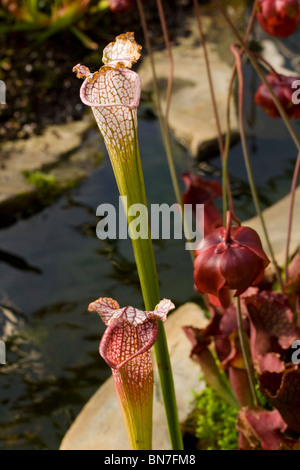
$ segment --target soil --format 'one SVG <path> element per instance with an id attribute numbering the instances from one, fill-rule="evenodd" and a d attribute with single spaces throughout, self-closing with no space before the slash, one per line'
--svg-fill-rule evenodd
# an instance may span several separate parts
<path id="1" fill-rule="evenodd" d="M 69 30 L 64 30 L 49 38 L 44 43 L 38 44 L 39 37 L 37 33 L 27 33 L 11 32 L 0 36 L 0 48 L 2 52 L 0 62 L 0 79 L 4 81 L 6 86 L 6 105 L 0 104 L 0 141 L 22 139 L 39 134 L 48 124 L 58 124 L 80 119 L 85 111 L 85 107 L 79 99 L 79 91 L 80 83 L 71 69 L 78 63 L 82 63 L 95 70 L 101 65 L 102 51 L 104 46 L 118 35 L 126 31 L 134 31 L 137 41 L 143 45 L 143 35 L 136 6 L 131 11 L 121 14 L 115 14 L 107 10 L 97 21 L 89 16 L 84 17 L 84 32 L 100 46 L 95 51 L 87 50 Z M 164 2 L 165 12 L 171 41 L 176 41 L 176 35 L 188 34 L 182 27 L 182 17 L 191 7 L 191 3 L 187 0 L 174 1 Z M 150 30 L 150 35 L 154 49 L 164 47 L 157 9 L 156 2 L 152 0 L 144 4 Z"/>

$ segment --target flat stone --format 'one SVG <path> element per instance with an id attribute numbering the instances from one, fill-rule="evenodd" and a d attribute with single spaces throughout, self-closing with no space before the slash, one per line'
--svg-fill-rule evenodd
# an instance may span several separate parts
<path id="1" fill-rule="evenodd" d="M 43 169 L 43 167 L 57 164 L 62 156 L 77 149 L 81 144 L 84 133 L 88 130 L 91 125 L 91 119 L 87 119 L 61 125 L 55 125 L 47 127 L 42 135 L 34 136 L 29 139 L 22 139 L 11 142 L 7 142 L 2 145 L 1 159 L 0 188 L 0 204 L 10 199 L 17 195 L 33 191 L 33 187 L 27 183 L 24 173 Z"/>
<path id="2" fill-rule="evenodd" d="M 112 378 L 109 378 L 91 398 L 77 417 L 63 439 L 59 450 L 124 450 L 129 448 L 116 395 Z M 165 327 L 172 367 L 179 416 L 179 420 L 183 421 L 191 410 L 192 406 L 189 402 L 192 398 L 191 390 L 201 391 L 205 384 L 198 379 L 201 374 L 199 366 L 189 358 L 192 345 L 183 332 L 182 326 L 191 325 L 202 329 L 208 322 L 199 306 L 193 303 L 186 303 L 171 314 L 165 323 Z M 170 449 L 166 420 L 158 380 L 155 380 L 153 415 L 153 450 Z"/>
<path id="3" fill-rule="evenodd" d="M 26 176 L 32 172 L 39 172 L 53 175 L 58 195 L 67 188 L 77 185 L 92 172 L 102 159 L 103 138 L 96 128 L 92 113 L 88 113 L 84 119 L 60 125 L 47 126 L 42 135 L 34 136 L 29 139 L 22 139 L 11 142 L 5 142 L 2 146 L 2 150 L 0 158 L 0 206 L 1 226 L 9 225 L 28 213 L 26 211 L 30 209 L 30 213 L 34 212 L 35 206 L 39 208 L 42 202 L 39 197 L 38 188 L 28 183 Z M 88 139 L 84 138 L 88 132 Z"/>
<path id="4" fill-rule="evenodd" d="M 265 223 L 276 259 L 279 266 L 284 266 L 287 236 L 287 230 L 289 213 L 290 199 L 290 195 L 288 195 L 267 209 L 263 211 L 263 215 Z M 300 244 L 299 232 L 300 234 L 300 219 L 299 215 L 300 197 L 300 187 L 298 187 L 295 194 L 294 209 L 293 221 L 289 253 L 291 257 L 299 248 Z M 255 217 L 243 223 L 244 226 L 249 226 L 259 233 L 265 252 L 269 257 L 269 251 L 265 241 L 265 237 L 258 217 Z"/>
<path id="5" fill-rule="evenodd" d="M 200 43 L 198 25 L 195 17 L 190 17 L 185 24 L 185 28 L 190 30 L 189 37 L 179 38 L 175 45 L 171 45 L 174 64 L 173 87 L 169 116 L 169 125 L 177 140 L 187 147 L 192 156 L 198 156 L 206 142 L 216 141 L 217 131 L 205 65 L 203 49 Z M 211 70 L 222 133 L 227 131 L 226 115 L 228 87 L 232 71 L 233 57 L 228 46 L 235 40 L 228 28 L 223 28 L 220 37 L 211 32 L 218 29 L 218 24 L 222 19 L 217 11 L 211 16 L 203 16 L 202 22 L 204 31 L 206 35 L 206 46 L 209 57 Z M 153 55 L 157 77 L 159 77 L 160 92 L 163 110 L 165 108 L 165 102 L 167 82 L 169 73 L 169 63 L 166 51 L 156 51 Z M 143 61 L 138 71 L 142 81 L 142 90 L 151 92 L 153 88 L 153 77 L 149 59 L 147 56 Z M 236 136 L 238 127 L 235 107 L 232 102 L 231 109 L 231 121 L 232 133 Z M 226 42 L 227 48 L 223 47 Z"/>

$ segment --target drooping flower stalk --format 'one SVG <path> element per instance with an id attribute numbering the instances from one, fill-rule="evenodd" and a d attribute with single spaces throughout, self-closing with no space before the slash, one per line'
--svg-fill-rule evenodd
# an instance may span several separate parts
<path id="1" fill-rule="evenodd" d="M 240 222 L 235 213 L 233 203 L 228 172 L 228 162 L 231 134 L 230 113 L 231 115 L 231 99 L 234 81 L 236 74 L 236 62 L 234 62 L 228 88 L 226 110 L 226 119 L 227 127 L 225 140 L 224 145 L 224 150 L 222 156 L 222 180 L 223 202 L 223 224 L 226 225 L 226 215 L 227 217 L 228 203 L 232 216 L 239 225 Z M 244 42 L 247 43 L 250 34 L 252 29 L 255 18 L 257 4 L 259 0 L 255 0 L 253 5 L 251 14 L 244 37 Z M 227 198 L 229 200 L 227 205 Z"/>
<path id="2" fill-rule="evenodd" d="M 162 110 L 160 93 L 158 83 L 157 75 L 154 61 L 152 48 L 151 43 L 149 37 L 148 27 L 145 15 L 143 6 L 141 0 L 137 0 L 138 7 L 145 41 L 150 63 L 152 73 L 154 93 L 155 95 L 156 107 L 159 119 L 162 134 L 163 142 L 165 147 L 167 159 L 169 166 L 170 173 L 175 194 L 177 202 L 181 202 L 181 195 L 178 182 L 171 145 L 168 127 L 166 125 L 166 120 Z M 170 93 L 168 93 L 168 98 L 167 111 L 170 103 Z M 172 83 L 169 78 L 169 83 L 168 88 L 172 90 Z"/>
<path id="3" fill-rule="evenodd" d="M 172 51 L 169 37 L 168 30 L 163 7 L 162 0 L 156 0 L 161 24 L 165 43 L 168 54 L 169 70 L 167 89 L 166 97 L 166 101 L 165 118 L 167 124 L 168 122 L 169 112 L 171 100 L 173 85 L 174 67 L 174 63 Z"/>
<path id="4" fill-rule="evenodd" d="M 257 192 L 254 178 L 249 154 L 246 139 L 244 123 L 244 106 L 243 91 L 244 87 L 241 57 L 234 45 L 232 45 L 231 49 L 236 59 L 239 87 L 238 110 L 238 117 L 239 127 L 243 151 L 244 159 L 248 177 L 250 188 L 257 214 L 259 218 L 268 248 L 269 252 L 275 271 L 277 281 L 282 292 L 283 292 L 283 284 L 272 246 L 262 212 L 259 199 Z"/>
<path id="5" fill-rule="evenodd" d="M 142 211 L 139 218 L 141 230 L 140 236 L 135 233 L 131 223 L 136 218 L 131 209 L 134 204 L 141 204 L 147 209 L 146 195 L 137 137 L 137 108 L 139 103 L 141 88 L 140 77 L 130 69 L 133 63 L 139 59 L 141 47 L 135 42 L 133 33 L 127 33 L 117 37 L 115 42 L 110 44 L 104 49 L 103 56 L 104 65 L 94 74 L 90 73 L 87 67 L 77 65 L 74 69 L 79 77 L 86 77 L 81 89 L 80 94 L 82 101 L 92 108 L 94 115 L 104 139 L 108 151 L 128 222 L 142 292 L 146 309 L 151 312 L 160 299 L 157 274 L 152 244 L 150 235 L 147 211 Z M 162 322 L 158 321 L 159 328 L 157 340 L 154 347 L 171 440 L 173 449 L 182 449 L 182 439 L 179 425 L 174 386 L 165 332 Z"/>
<path id="6" fill-rule="evenodd" d="M 223 172 L 222 186 L 223 188 L 224 214 L 226 214 L 227 210 L 227 197 L 231 213 L 236 219 L 235 214 L 233 201 L 228 173 L 227 169 L 227 160 L 229 147 L 224 149 L 223 139 L 219 114 L 215 95 L 215 91 L 213 82 L 209 57 L 206 45 L 206 40 L 202 25 L 202 23 L 199 6 L 198 4 L 198 0 L 194 0 L 194 9 L 197 21 L 200 36 L 201 40 L 201 45 L 203 49 L 205 66 L 206 70 L 212 105 L 216 125 L 219 150 L 222 160 L 222 167 L 226 166 L 225 170 Z M 223 157 L 227 159 L 223 164 Z M 225 216 L 224 217 L 224 224 L 226 223 Z"/>
<path id="7" fill-rule="evenodd" d="M 157 305 L 154 311 L 145 312 L 132 307 L 120 308 L 117 302 L 109 298 L 100 298 L 89 305 L 88 310 L 97 312 L 108 327 L 102 337 L 99 350 L 101 355 L 111 368 L 117 395 L 121 410 L 130 448 L 136 450 L 152 450 L 152 419 L 153 397 L 153 364 L 150 350 L 157 338 L 158 332 L 158 320 L 165 321 L 167 314 L 174 306 L 171 301 L 164 299 Z"/>
<path id="8" fill-rule="evenodd" d="M 153 86 L 156 108 L 158 115 L 163 142 L 165 150 L 171 179 L 176 201 L 181 207 L 183 210 L 183 205 L 179 183 L 176 170 L 175 161 L 172 149 L 168 119 L 173 83 L 173 59 L 165 18 L 164 11 L 161 2 L 157 2 L 165 41 L 169 59 L 170 69 L 168 80 L 166 103 L 166 110 L 163 114 L 161 103 L 161 98 L 151 43 L 149 37 L 148 25 L 141 0 L 137 0 L 137 4 L 141 21 L 145 42 L 149 58 L 153 81 Z M 185 217 L 184 212 L 182 209 L 184 234 L 188 242 L 191 239 L 189 225 L 185 223 Z M 195 258 L 193 250 L 189 250 L 190 255 L 193 263 Z"/>
<path id="9" fill-rule="evenodd" d="M 289 119 L 285 112 L 284 108 L 278 99 L 272 88 L 268 82 L 254 54 L 248 48 L 236 27 L 232 21 L 226 10 L 220 0 L 214 0 L 216 5 L 222 13 L 225 19 L 230 27 L 237 38 L 244 51 L 247 55 L 255 71 L 267 88 L 272 97 L 277 108 L 291 137 L 300 153 L 300 139 L 297 134 L 295 130 L 291 124 Z"/>
<path id="10" fill-rule="evenodd" d="M 198 27 L 199 32 L 201 40 L 201 45 L 203 49 L 205 65 L 211 98 L 217 132 L 218 144 L 221 157 L 224 151 L 223 146 L 224 148 L 223 142 L 222 133 L 219 115 L 215 94 L 214 86 L 212 76 L 210 64 L 209 57 L 206 45 L 206 40 L 202 25 L 202 23 L 199 6 L 198 4 L 198 0 L 193 0 L 194 7 L 194 11 L 196 16 Z"/>

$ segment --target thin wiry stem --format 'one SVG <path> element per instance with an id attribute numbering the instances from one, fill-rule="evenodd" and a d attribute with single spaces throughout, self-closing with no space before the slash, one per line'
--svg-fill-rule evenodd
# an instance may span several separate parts
<path id="1" fill-rule="evenodd" d="M 157 0 L 157 5 L 161 24 L 165 43 L 168 54 L 169 68 L 168 83 L 167 88 L 166 99 L 165 120 L 167 124 L 168 122 L 169 112 L 171 100 L 173 85 L 174 67 L 174 63 L 172 51 L 168 31 L 164 11 L 163 6 L 161 0 Z"/>
<path id="2" fill-rule="evenodd" d="M 227 211 L 227 197 L 228 199 L 229 206 L 234 219 L 237 220 L 235 213 L 229 178 L 227 168 L 227 162 L 229 146 L 229 141 L 225 142 L 225 149 L 224 146 L 223 139 L 220 121 L 213 83 L 209 57 L 206 45 L 206 40 L 205 35 L 203 30 L 198 0 L 194 0 L 194 9 L 197 20 L 199 32 L 203 49 L 204 54 L 204 58 L 206 69 L 208 81 L 212 104 L 215 120 L 217 131 L 217 135 L 219 150 L 222 160 L 225 154 L 226 157 L 222 181 L 223 203 L 223 207 L 224 215 Z M 224 217 L 224 226 L 226 222 L 226 215 Z M 228 143 L 228 149 L 226 148 Z"/>
<path id="3" fill-rule="evenodd" d="M 156 100 L 156 105 L 162 133 L 163 140 L 165 148 L 170 171 L 171 177 L 176 199 L 178 203 L 182 204 L 182 200 L 175 167 L 171 146 L 169 131 L 167 123 L 162 111 L 160 94 L 158 84 L 157 76 L 153 57 L 153 53 L 151 43 L 149 39 L 148 27 L 143 7 L 141 0 L 137 0 L 137 3 L 141 20 L 147 50 L 150 62 L 152 72 L 154 92 Z"/>
<path id="4" fill-rule="evenodd" d="M 290 122 L 290 121 L 281 103 L 276 95 L 273 90 L 265 76 L 255 56 L 249 49 L 230 18 L 220 0 L 213 0 L 222 13 L 227 22 L 236 36 L 239 42 L 243 49 L 246 53 L 253 67 L 263 83 L 267 88 L 285 124 L 290 135 L 294 142 L 299 152 L 300 152 L 300 139 L 297 134 Z"/>
<path id="5" fill-rule="evenodd" d="M 295 194 L 297 183 L 300 167 L 300 153 L 299 151 L 297 158 L 297 159 L 294 170 L 293 177 L 290 194 L 290 199 L 289 216 L 288 220 L 287 239 L 286 243 L 285 264 L 285 282 L 289 281 L 288 280 L 288 272 L 289 252 L 291 235 L 293 215 L 294 206 Z"/>
<path id="6" fill-rule="evenodd" d="M 227 198 L 232 215 L 235 221 L 240 224 L 239 219 L 235 215 L 228 173 L 228 160 L 230 144 L 231 135 L 230 116 L 230 112 L 231 98 L 235 76 L 236 76 L 236 62 L 234 62 L 230 79 L 228 88 L 227 101 L 227 109 L 226 113 L 227 129 L 225 141 L 224 150 L 222 157 L 222 178 L 223 200 L 223 222 L 225 226 L 226 221 L 227 205 Z M 244 37 L 244 42 L 248 43 L 247 42 L 249 38 L 254 22 L 256 14 L 256 8 L 259 0 L 255 0 L 252 9 L 250 17 Z"/>
<path id="7" fill-rule="evenodd" d="M 210 63 L 207 49 L 205 36 L 203 30 L 198 0 L 193 0 L 194 5 L 194 9 L 196 17 L 203 50 L 206 69 L 209 87 L 213 109 L 217 131 L 218 143 L 219 147 L 220 155 L 223 155 L 224 146 L 223 142 L 222 133 L 218 109 L 216 101 L 214 88 L 211 71 Z"/>
<path id="8" fill-rule="evenodd" d="M 254 178 L 249 154 L 246 140 L 246 136 L 244 122 L 244 101 L 243 97 L 244 85 L 242 67 L 241 56 L 233 44 L 232 44 L 231 49 L 236 59 L 237 71 L 239 84 L 238 115 L 239 127 L 244 158 L 246 168 L 250 187 L 252 196 L 257 213 L 261 223 L 262 228 L 269 251 L 270 256 L 272 260 L 275 270 L 276 277 L 280 288 L 283 293 L 283 285 L 280 273 L 275 257 L 272 245 L 270 241 L 268 233 L 260 205 L 259 198 L 257 192 Z"/>
<path id="9" fill-rule="evenodd" d="M 244 37 L 244 41 L 246 44 L 248 40 L 256 17 L 257 7 L 259 0 L 255 0 L 253 4 L 252 10 L 250 16 L 246 31 Z"/>
<path id="10" fill-rule="evenodd" d="M 172 150 L 169 127 L 167 118 L 168 116 L 170 101 L 169 92 L 167 92 L 167 101 L 166 105 L 167 115 L 163 115 L 161 104 L 160 92 L 159 90 L 156 70 L 153 55 L 152 47 L 149 38 L 148 28 L 143 6 L 141 0 L 137 0 L 137 4 L 141 21 L 146 46 L 150 62 L 150 65 L 152 73 L 155 102 L 161 129 L 163 142 L 166 153 L 171 179 L 177 203 L 181 205 L 183 217 L 183 226 L 187 241 L 191 241 L 191 237 L 188 234 L 188 224 L 185 223 L 185 219 L 183 207 L 182 198 L 177 175 L 175 166 L 175 162 Z M 190 256 L 193 264 L 195 259 L 195 255 L 193 251 L 189 249 Z M 169 46 L 169 57 L 172 57 L 169 38 L 166 43 L 167 47 Z M 172 90 L 172 79 L 169 78 L 168 83 L 168 90 Z M 173 66 L 170 66 L 170 72 L 173 76 Z M 165 26 L 166 32 L 167 33 L 166 24 Z"/>

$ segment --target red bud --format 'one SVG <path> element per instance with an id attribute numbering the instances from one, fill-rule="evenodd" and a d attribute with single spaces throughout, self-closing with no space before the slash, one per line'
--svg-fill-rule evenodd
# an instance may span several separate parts
<path id="1" fill-rule="evenodd" d="M 284 109 L 287 115 L 291 118 L 300 118 L 300 104 L 294 103 L 292 97 L 295 90 L 292 87 L 293 82 L 300 79 L 293 76 L 287 76 L 271 73 L 266 76 L 267 80 Z M 261 106 L 267 114 L 274 118 L 279 118 L 280 114 L 269 91 L 263 82 L 261 83 L 255 95 L 255 103 Z"/>
<path id="2" fill-rule="evenodd" d="M 198 290 L 219 297 L 221 303 L 224 307 L 228 307 L 228 289 L 236 289 L 235 296 L 237 296 L 244 292 L 248 287 L 259 282 L 269 261 L 263 250 L 259 236 L 254 230 L 248 227 L 230 227 L 230 217 L 228 217 L 227 228 L 221 227 L 216 230 L 201 241 L 196 252 L 197 256 L 194 265 L 194 279 Z"/>
<path id="3" fill-rule="evenodd" d="M 257 9 L 257 20 L 264 31 L 273 36 L 286 37 L 292 34 L 296 30 L 300 16 L 300 5 L 298 0 L 260 0 Z"/>

